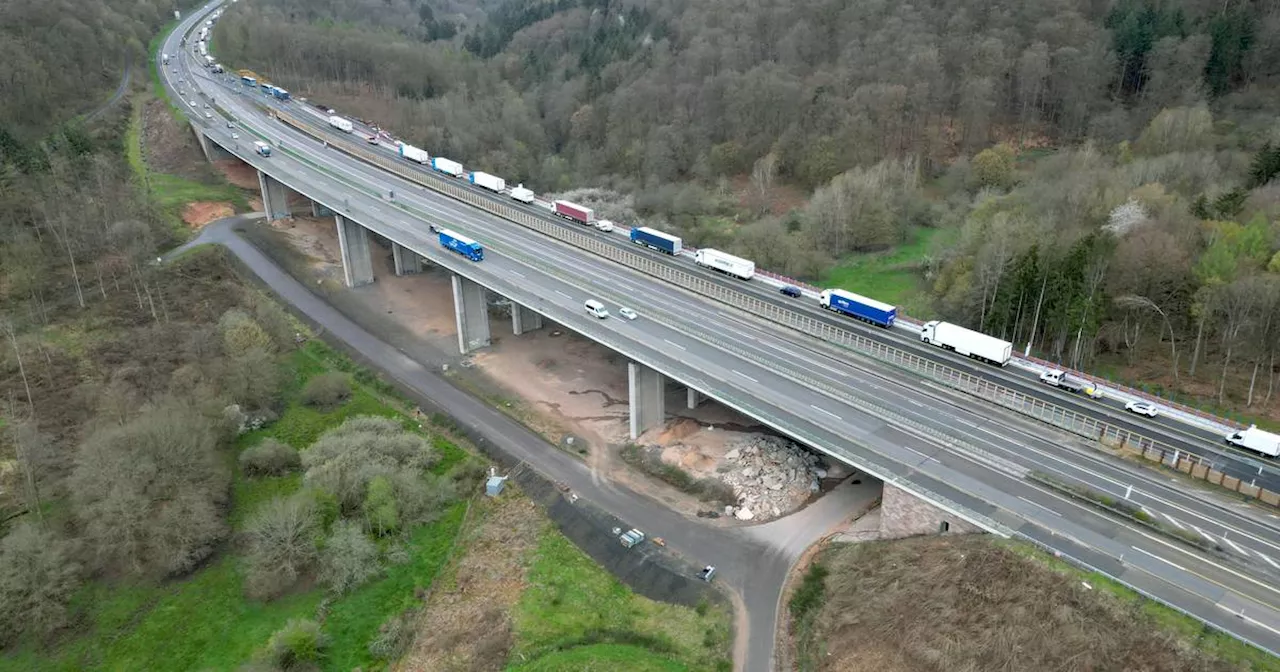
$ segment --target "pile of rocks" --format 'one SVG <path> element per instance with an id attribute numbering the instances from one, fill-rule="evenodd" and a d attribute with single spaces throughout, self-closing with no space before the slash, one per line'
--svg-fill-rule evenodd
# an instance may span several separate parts
<path id="1" fill-rule="evenodd" d="M 741 520 L 765 520 L 780 517 L 799 506 L 820 489 L 820 480 L 827 477 L 827 470 L 817 456 L 784 439 L 765 435 L 755 435 L 725 454 L 725 462 L 721 469 L 721 479 L 732 486 L 738 498 L 738 506 L 726 507 L 725 514 L 734 516 Z"/>

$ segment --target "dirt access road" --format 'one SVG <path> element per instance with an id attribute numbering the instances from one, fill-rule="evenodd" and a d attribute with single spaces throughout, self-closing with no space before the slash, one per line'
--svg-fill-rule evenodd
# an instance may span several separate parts
<path id="1" fill-rule="evenodd" d="M 780 600 L 790 569 L 805 550 L 842 523 L 879 489 L 845 483 L 796 514 L 763 525 L 733 528 L 714 527 L 681 514 L 623 485 L 595 477 L 587 465 L 553 446 L 531 430 L 483 402 L 455 388 L 448 380 L 362 328 L 310 291 L 234 231 L 235 225 L 261 218 L 262 214 L 228 218 L 206 226 L 197 238 L 168 256 L 195 245 L 216 244 L 224 246 L 279 297 L 323 330 L 356 351 L 387 376 L 446 410 L 456 421 L 481 433 L 492 447 L 521 460 L 546 477 L 563 482 L 593 504 L 626 520 L 644 521 L 646 530 L 667 540 L 668 547 L 697 564 L 714 564 L 719 568 L 718 581 L 730 591 L 736 606 L 734 667 L 741 672 L 774 672 Z"/>

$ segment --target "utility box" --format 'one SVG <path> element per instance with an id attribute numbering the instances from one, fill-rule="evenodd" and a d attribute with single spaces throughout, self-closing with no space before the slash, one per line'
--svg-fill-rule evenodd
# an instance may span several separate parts
<path id="1" fill-rule="evenodd" d="M 506 478 L 493 475 L 487 479 L 486 486 L 486 495 L 490 497 L 498 497 L 504 488 Z"/>

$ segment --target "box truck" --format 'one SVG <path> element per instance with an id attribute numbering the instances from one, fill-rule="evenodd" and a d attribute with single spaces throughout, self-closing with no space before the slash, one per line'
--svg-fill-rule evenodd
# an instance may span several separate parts
<path id="1" fill-rule="evenodd" d="M 535 195 L 533 191 L 523 187 L 523 184 L 519 184 L 511 190 L 511 197 L 515 200 L 528 204 L 533 204 L 535 200 Z"/>
<path id="2" fill-rule="evenodd" d="M 635 227 L 630 230 L 630 240 L 634 243 L 638 244 L 673 255 L 679 254 L 682 249 L 682 239 L 647 227 Z"/>
<path id="3" fill-rule="evenodd" d="M 1256 452 L 1268 457 L 1275 457 L 1280 456 L 1280 435 L 1272 433 L 1259 429 L 1255 426 L 1251 426 L 1247 429 L 1235 432 L 1225 437 L 1225 441 L 1229 444 Z"/>
<path id="4" fill-rule="evenodd" d="M 481 244 L 463 235 L 447 229 L 439 229 L 438 234 L 440 244 L 447 249 L 454 251 L 477 263 L 483 260 L 483 248 Z"/>
<path id="5" fill-rule="evenodd" d="M 888 304 L 853 293 L 838 289 L 826 289 L 820 295 L 820 305 L 824 308 L 842 314 L 885 328 L 891 327 L 896 319 L 896 307 Z"/>
<path id="6" fill-rule="evenodd" d="M 271 157 L 271 147 L 267 143 L 259 141 L 254 141 L 254 149 L 256 153 L 264 157 Z"/>
<path id="7" fill-rule="evenodd" d="M 403 158 L 423 164 L 430 163 L 430 155 L 425 151 L 412 145 L 404 144 L 399 145 L 399 153 Z"/>
<path id="8" fill-rule="evenodd" d="M 938 321 L 930 321 L 923 326 L 920 337 L 924 343 L 936 345 L 945 349 L 952 350 L 962 355 L 1002 366 L 1007 365 L 1011 358 L 1013 344 L 954 324 Z"/>
<path id="9" fill-rule="evenodd" d="M 501 192 L 505 190 L 506 184 L 504 179 L 481 171 L 473 171 L 470 175 L 470 182 L 495 192 Z"/>
<path id="10" fill-rule="evenodd" d="M 464 171 L 462 164 L 443 157 L 433 157 L 430 162 L 432 168 L 437 171 L 443 173 L 456 177 L 461 177 Z"/>
<path id="11" fill-rule="evenodd" d="M 755 268 L 754 262 L 710 248 L 698 249 L 695 255 L 695 262 L 699 265 L 713 269 L 744 280 L 749 280 L 754 276 Z"/>
<path id="12" fill-rule="evenodd" d="M 567 219 L 583 224 L 590 225 L 594 220 L 594 213 L 592 209 L 568 201 L 560 200 L 556 200 L 553 204 L 555 214 Z"/>
<path id="13" fill-rule="evenodd" d="M 333 127 L 341 131 L 348 133 L 353 133 L 353 125 L 351 121 L 345 118 L 338 116 L 329 116 L 329 124 Z"/>

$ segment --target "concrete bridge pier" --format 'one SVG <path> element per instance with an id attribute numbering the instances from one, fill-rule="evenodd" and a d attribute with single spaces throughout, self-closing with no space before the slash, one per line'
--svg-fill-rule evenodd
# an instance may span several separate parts
<path id="1" fill-rule="evenodd" d="M 276 180 L 263 172 L 258 171 L 259 182 L 262 194 L 263 205 L 268 221 L 289 217 L 291 214 L 288 203 L 288 189 L 283 183 Z"/>
<path id="2" fill-rule="evenodd" d="M 705 398 L 701 393 L 693 388 L 686 388 L 687 396 L 687 408 L 690 410 L 696 409 Z"/>
<path id="3" fill-rule="evenodd" d="M 335 212 L 326 206 L 317 201 L 311 200 L 311 206 L 312 216 L 316 218 L 331 216 L 335 215 Z"/>
<path id="4" fill-rule="evenodd" d="M 206 159 L 211 162 L 236 158 L 236 157 L 205 135 L 202 128 L 195 123 L 191 123 L 190 125 L 195 135 L 202 152 Z"/>
<path id="5" fill-rule="evenodd" d="M 391 242 L 393 257 L 393 262 L 395 273 L 398 276 L 421 273 L 422 269 L 422 265 L 424 261 L 417 253 L 394 242 Z"/>
<path id="6" fill-rule="evenodd" d="M 542 328 L 543 324 L 543 316 L 536 312 L 522 305 L 512 302 L 511 310 L 513 335 L 520 335 L 524 333 Z"/>
<path id="7" fill-rule="evenodd" d="M 485 287 L 454 273 L 452 283 L 459 348 L 461 354 L 490 345 L 491 339 Z"/>
<path id="8" fill-rule="evenodd" d="M 630 421 L 630 437 L 633 441 L 649 429 L 662 424 L 665 419 L 665 375 L 640 363 L 628 362 Z"/>
<path id="9" fill-rule="evenodd" d="M 354 287 L 372 283 L 374 279 L 371 249 L 367 230 L 361 225 L 340 215 L 335 215 L 345 281 L 347 287 Z"/>

